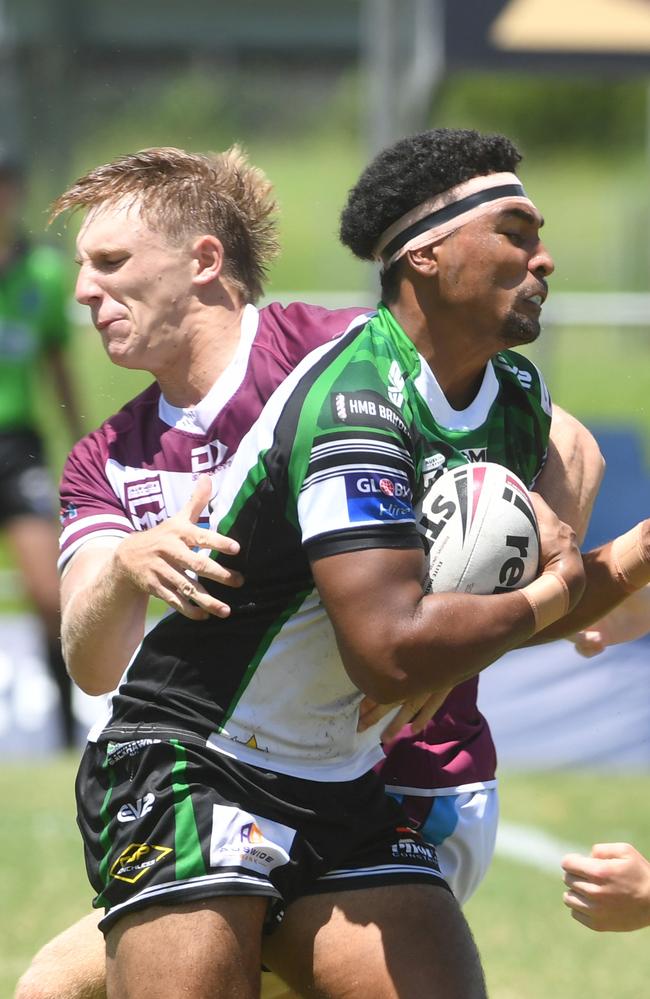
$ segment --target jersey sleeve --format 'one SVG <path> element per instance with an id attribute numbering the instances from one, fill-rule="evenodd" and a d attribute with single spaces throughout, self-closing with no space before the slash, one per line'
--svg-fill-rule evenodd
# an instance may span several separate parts
<path id="1" fill-rule="evenodd" d="M 298 470 L 294 468 L 294 493 L 303 546 L 311 560 L 336 553 L 373 548 L 421 548 L 421 541 L 415 525 L 413 501 L 415 478 L 415 461 L 407 423 L 401 411 L 375 388 L 350 391 L 333 390 L 324 401 L 316 430 L 310 433 L 306 420 L 297 437 L 297 453 L 303 456 Z"/>
<path id="2" fill-rule="evenodd" d="M 124 506 L 112 487 L 106 475 L 107 446 L 101 429 L 79 441 L 70 453 L 63 470 L 60 492 L 61 504 L 61 524 L 59 570 L 63 569 L 77 551 L 90 541 L 113 538 L 119 539 L 133 532 L 135 528 L 128 516 Z"/>

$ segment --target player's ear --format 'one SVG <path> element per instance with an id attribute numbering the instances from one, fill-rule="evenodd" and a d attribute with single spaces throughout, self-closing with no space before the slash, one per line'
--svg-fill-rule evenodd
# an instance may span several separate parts
<path id="1" fill-rule="evenodd" d="M 224 255 L 223 245 L 217 237 L 209 234 L 204 234 L 196 239 L 192 246 L 192 254 L 194 270 L 193 281 L 198 284 L 205 285 L 218 278 L 222 270 Z"/>
<path id="2" fill-rule="evenodd" d="M 423 277 L 432 276 L 438 273 L 438 244 L 435 244 L 408 251 L 406 255 L 410 266 Z"/>

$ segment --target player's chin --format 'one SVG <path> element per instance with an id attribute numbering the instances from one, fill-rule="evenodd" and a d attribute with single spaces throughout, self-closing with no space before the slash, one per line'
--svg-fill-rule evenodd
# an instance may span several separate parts
<path id="1" fill-rule="evenodd" d="M 129 369 L 140 370 L 143 366 L 142 360 L 137 356 L 135 352 L 129 349 L 127 345 L 122 342 L 113 341 L 104 344 L 106 352 L 111 362 L 117 366 Z"/>
<path id="2" fill-rule="evenodd" d="M 541 330 L 539 319 L 528 316 L 513 311 L 508 314 L 502 328 L 502 339 L 507 346 L 514 346 L 532 343 L 539 337 Z"/>

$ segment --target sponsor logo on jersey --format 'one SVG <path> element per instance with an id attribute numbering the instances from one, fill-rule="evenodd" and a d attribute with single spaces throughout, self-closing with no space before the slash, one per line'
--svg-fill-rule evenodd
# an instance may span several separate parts
<path id="1" fill-rule="evenodd" d="M 517 367 L 516 365 L 510 364 L 500 356 L 494 360 L 495 365 L 499 367 L 503 370 L 511 372 L 516 377 L 520 384 L 524 389 L 529 390 L 532 386 L 532 375 L 530 371 Z"/>
<path id="2" fill-rule="evenodd" d="M 127 508 L 134 526 L 139 530 L 145 530 L 155 526 L 168 518 L 160 475 L 157 474 L 144 479 L 128 481 L 125 485 L 125 499 Z"/>
<path id="3" fill-rule="evenodd" d="M 173 852 L 172 848 L 144 843 L 131 843 L 118 857 L 111 867 L 109 873 L 111 878 L 133 884 L 146 874 L 158 863 L 164 860 Z"/>
<path id="4" fill-rule="evenodd" d="M 437 470 L 446 464 L 446 456 L 441 453 L 436 453 L 436 454 L 425 457 L 422 464 L 422 469 L 425 473 Z"/>
<path id="5" fill-rule="evenodd" d="M 244 739 L 237 736 L 236 735 L 230 736 L 222 729 L 219 734 L 224 737 L 229 739 L 233 742 L 262 753 L 269 753 L 269 748 L 259 744 L 255 733 L 251 734 L 248 738 Z"/>
<path id="6" fill-rule="evenodd" d="M 68 505 L 60 510 L 60 521 L 62 525 L 67 520 L 71 520 L 75 519 L 78 515 L 78 510 L 77 506 L 73 503 L 69 503 Z"/>
<path id="7" fill-rule="evenodd" d="M 202 446 L 192 449 L 191 454 L 191 470 L 196 475 L 210 472 L 223 462 L 228 450 L 227 446 L 223 444 L 220 441 L 216 440 Z"/>
<path id="8" fill-rule="evenodd" d="M 469 462 L 488 462 L 487 447 L 461 449 L 461 453 L 466 457 Z"/>
<path id="9" fill-rule="evenodd" d="M 129 802 L 121 806 L 117 814 L 117 818 L 119 822 L 126 823 L 134 821 L 149 813 L 152 809 L 155 802 L 155 795 L 149 792 L 142 797 L 138 799 L 133 803 Z"/>
<path id="10" fill-rule="evenodd" d="M 396 430 L 401 434 L 407 436 L 408 429 L 400 410 L 379 393 L 371 390 L 356 392 L 338 392 L 332 394 L 331 399 L 333 419 L 337 422 L 355 425 L 368 426 L 379 429 L 387 429 Z"/>
<path id="11" fill-rule="evenodd" d="M 411 487 L 407 479 L 396 474 L 390 476 L 379 472 L 362 474 L 350 472 L 344 475 L 349 519 L 354 522 L 373 520 L 387 521 L 413 519 Z"/>
<path id="12" fill-rule="evenodd" d="M 232 806 L 214 805 L 210 850 L 210 867 L 240 867 L 260 873 L 267 873 L 277 867 L 289 862 L 291 848 L 296 831 L 282 824 L 242 811 Z"/>
<path id="13" fill-rule="evenodd" d="M 393 359 L 389 371 L 389 382 L 388 386 L 389 398 L 394 405 L 401 408 L 404 401 L 403 389 L 404 389 L 405 380 L 397 361 Z"/>
<path id="14" fill-rule="evenodd" d="M 123 743 L 108 742 L 106 752 L 107 756 L 106 761 L 108 765 L 113 765 L 125 758 L 128 758 L 136 755 L 147 747 L 153 744 L 160 743 L 162 740 L 154 738 L 144 738 Z"/>

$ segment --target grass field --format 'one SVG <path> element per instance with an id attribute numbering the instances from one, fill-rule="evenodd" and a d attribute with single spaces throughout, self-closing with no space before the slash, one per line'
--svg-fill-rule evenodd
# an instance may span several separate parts
<path id="1" fill-rule="evenodd" d="M 499 855 L 481 889 L 466 909 L 483 958 L 491 999 L 641 999 L 648 994 L 648 931 L 626 934 L 594 934 L 571 920 L 561 901 L 562 887 L 559 870 L 557 876 Z M 80 840 L 74 823 L 73 784 L 76 761 L 72 756 L 2 767 L 0 774 L 0 796 L 3 803 L 3 821 L 0 827 L 0 880 L 3 904 L 0 908 L 0 999 L 10 999 L 16 981 L 33 953 L 44 941 L 88 910 L 90 894 L 82 868 Z M 563 841 L 587 846 L 594 840 L 629 840 L 650 853 L 647 805 L 650 789 L 650 776 L 614 777 L 590 773 L 539 774 L 502 776 L 502 815 L 505 820 L 539 828 Z"/>

